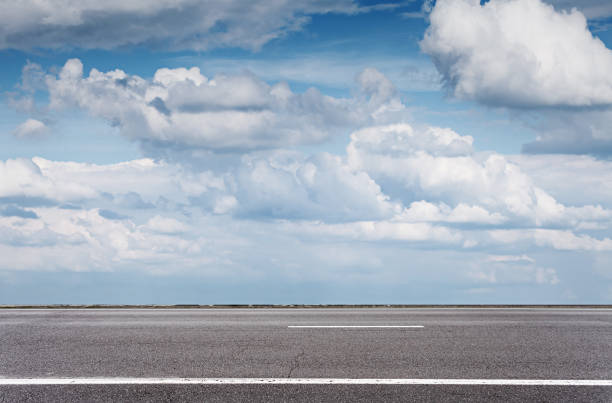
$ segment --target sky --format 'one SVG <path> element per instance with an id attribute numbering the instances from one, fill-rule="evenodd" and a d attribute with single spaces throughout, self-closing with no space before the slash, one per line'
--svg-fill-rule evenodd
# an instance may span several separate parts
<path id="1" fill-rule="evenodd" d="M 403 1 L 317 0 L 159 0 L 107 0 L 0 0 L 0 213 L 0 304 L 325 304 L 329 303 L 430 304 L 612 304 L 612 4 L 607 0 L 407 0 Z"/>

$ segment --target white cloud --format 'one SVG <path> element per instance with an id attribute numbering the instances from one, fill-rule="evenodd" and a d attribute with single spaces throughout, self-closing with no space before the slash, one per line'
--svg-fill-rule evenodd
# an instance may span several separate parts
<path id="1" fill-rule="evenodd" d="M 354 172 L 339 157 L 324 153 L 308 157 L 300 153 L 276 150 L 272 152 L 245 154 L 237 164 L 221 172 L 193 171 L 180 165 L 144 159 L 109 165 L 52 161 L 40 158 L 30 160 L 10 160 L 0 165 L 0 200 L 20 200 L 24 198 L 46 198 L 45 205 L 71 204 L 83 208 L 101 208 L 106 216 L 128 217 L 154 214 L 161 209 L 178 210 L 185 208 L 196 208 L 206 213 L 225 214 L 251 218 L 306 219 L 337 221 L 389 218 L 402 211 L 401 204 L 391 201 L 365 172 Z M 149 224 L 150 229 L 161 232 L 173 232 L 162 228 L 172 226 L 164 219 L 153 217 Z"/>
<path id="2" fill-rule="evenodd" d="M 18 138 L 24 139 L 25 138 L 38 138 L 44 136 L 49 133 L 49 128 L 42 122 L 38 120 L 30 118 L 21 124 L 13 131 L 13 135 Z"/>
<path id="3" fill-rule="evenodd" d="M 612 207 L 612 161 L 581 155 L 523 155 L 509 156 L 513 162 L 520 166 L 523 171 L 528 174 L 537 185 L 546 190 L 563 204 L 577 206 L 585 204 L 596 205 L 601 205 L 608 209 Z"/>
<path id="4" fill-rule="evenodd" d="M 395 90 L 387 79 L 375 70 L 366 70 L 370 80 L 361 80 L 366 87 L 362 87 L 363 98 L 335 98 L 327 96 L 312 88 L 300 94 L 292 92 L 288 85 L 283 82 L 271 86 L 251 74 L 218 75 L 211 80 L 201 74 L 198 68 L 159 69 L 151 81 L 116 70 L 103 73 L 93 68 L 87 77 L 83 77 L 83 66 L 79 59 L 70 59 L 62 69 L 58 77 L 48 76 L 47 81 L 50 97 L 50 108 L 57 109 L 74 106 L 119 126 L 123 135 L 151 144 L 162 144 L 166 146 L 193 147 L 225 151 L 264 148 L 321 142 L 341 130 L 370 122 L 403 109 Z"/>
<path id="5" fill-rule="evenodd" d="M 241 206 L 240 210 L 242 214 L 259 216 L 336 221 L 379 219 L 388 218 L 401 211 L 401 205 L 393 202 L 383 193 L 377 183 L 372 180 L 366 172 L 352 170 L 339 157 L 324 153 L 307 158 L 300 154 L 288 152 L 276 152 L 265 158 L 254 156 L 245 156 L 235 175 L 238 187 L 237 198 Z"/>
<path id="6" fill-rule="evenodd" d="M 429 127 L 416 130 L 406 124 L 371 127 L 354 132 L 347 148 L 347 163 L 354 171 L 364 171 L 380 186 L 383 193 L 409 207 L 397 217 L 410 222 L 437 222 L 521 226 L 558 226 L 583 229 L 607 227 L 612 216 L 612 210 L 601 207 L 600 202 L 587 205 L 578 202 L 568 206 L 559 202 L 545 190 L 546 186 L 538 186 L 518 165 L 502 155 L 491 153 L 475 153 L 472 149 L 472 137 L 461 136 L 449 129 Z M 575 179 L 573 193 L 579 185 L 580 179 Z"/>
<path id="7" fill-rule="evenodd" d="M 391 125 L 370 127 L 355 131 L 351 136 L 351 142 L 348 147 L 349 153 L 356 157 L 361 148 L 370 153 L 387 154 L 394 156 L 414 155 L 420 152 L 424 152 L 434 156 L 445 156 L 452 157 L 472 154 L 472 136 L 461 136 L 449 128 L 427 127 L 422 130 L 416 131 L 409 124 L 395 124 Z"/>
<path id="8" fill-rule="evenodd" d="M 0 254 L 8 255 L 14 269 L 124 270 L 134 266 L 161 273 L 177 270 L 242 273 L 257 267 L 283 267 L 286 271 L 315 262 L 336 244 L 359 249 L 376 247 L 388 254 L 404 249 L 438 249 L 447 253 L 496 253 L 484 258 L 490 269 L 477 271 L 465 267 L 456 275 L 474 282 L 555 284 L 559 276 L 547 266 L 536 265 L 531 257 L 543 251 L 604 252 L 612 249 L 610 230 L 611 211 L 601 206 L 561 202 L 547 192 L 547 181 L 533 180 L 521 167 L 521 157 L 515 162 L 498 154 L 474 152 L 473 139 L 448 129 L 397 124 L 364 128 L 353 133 L 345 156 L 322 153 L 309 155 L 293 150 L 250 151 L 239 156 L 228 154 L 225 163 L 203 161 L 199 167 L 147 159 L 107 165 L 52 161 L 41 158 L 5 161 L 0 164 Z M 606 171 L 605 163 L 592 160 L 575 161 L 586 165 L 583 172 L 564 182 L 563 192 L 578 192 L 581 186 L 580 177 L 594 170 Z M 196 70 L 166 70 L 158 75 L 158 82 L 176 80 L 175 73 L 194 85 L 207 83 Z M 376 256 L 362 251 L 330 259 L 327 264 L 346 266 L 361 261 L 384 262 Z M 233 108 L 250 97 L 231 97 L 225 101 Z M 197 98 L 197 102 L 209 102 L 207 98 Z M 249 93 L 257 93 L 259 87 L 253 87 Z"/>
<path id="9" fill-rule="evenodd" d="M 493 220 L 503 221 L 503 215 L 527 219 L 538 224 L 547 220 L 562 208 L 542 190 L 533 186 L 530 179 L 516 166 L 497 154 L 472 155 L 472 137 L 461 136 L 449 129 L 431 128 L 415 131 L 406 124 L 367 128 L 351 134 L 351 142 L 347 148 L 348 162 L 353 169 L 366 171 L 374 180 L 384 185 L 382 190 L 407 202 L 414 200 L 439 200 L 451 205 L 464 204 L 463 212 L 455 211 L 456 216 L 478 213 L 473 209 L 481 207 L 480 216 L 488 217 L 487 211 L 499 213 Z"/>
<path id="10" fill-rule="evenodd" d="M 0 161 L 0 198 L 44 198 L 52 200 L 65 201 L 75 199 L 80 199 L 94 197 L 97 195 L 97 191 L 87 184 L 79 184 L 72 181 L 70 177 L 55 178 L 50 178 L 44 174 L 36 163 L 30 160 L 22 159 L 16 159 L 14 160 Z"/>
<path id="11" fill-rule="evenodd" d="M 10 160 L 0 164 L 0 198 L 11 201 L 39 199 L 35 204 L 72 204 L 82 208 L 99 208 L 108 218 L 131 217 L 147 221 L 157 209 L 178 210 L 195 207 L 205 213 L 259 219 L 313 220 L 329 223 L 379 221 L 400 224 L 437 223 L 460 228 L 483 227 L 554 227 L 581 231 L 607 228 L 612 217 L 609 205 L 598 203 L 585 204 L 576 199 L 561 201 L 543 189 L 559 189 L 547 181 L 534 182 L 517 164 L 498 154 L 473 152 L 471 137 L 458 134 L 449 129 L 427 127 L 415 129 L 406 124 L 369 127 L 353 132 L 345 157 L 322 153 L 309 156 L 300 152 L 283 150 L 249 152 L 236 159 L 231 153 L 225 161 L 203 159 L 198 167 L 147 159 L 109 165 L 49 161 L 41 158 L 30 160 Z M 564 193 L 574 194 L 582 181 L 577 176 L 572 188 L 565 179 L 566 190 L 555 192 L 565 200 Z M 604 186 L 598 194 L 605 194 Z"/>
<path id="12" fill-rule="evenodd" d="M 40 180 L 54 184 L 55 190 L 59 192 L 63 189 L 73 186 L 79 189 L 88 189 L 83 193 L 78 193 L 74 196 L 61 199 L 63 201 L 76 201 L 87 198 L 97 198 L 104 195 L 120 195 L 135 192 L 146 200 L 151 202 L 164 195 L 171 195 L 181 202 L 186 200 L 192 179 L 189 175 L 183 175 L 180 167 L 146 159 L 136 160 L 107 165 L 101 165 L 86 163 L 53 161 L 36 157 L 31 162 L 24 160 L 20 163 L 35 167 L 35 171 L 42 179 Z M 210 185 L 203 174 L 202 177 L 194 178 L 200 189 L 206 189 Z M 28 176 L 15 177 L 22 189 L 29 183 L 33 182 Z M 53 194 L 49 193 L 48 197 L 57 199 Z M 7 175 L 12 175 L 13 171 L 7 170 Z"/>
<path id="13" fill-rule="evenodd" d="M 10 259 L 3 260 L 0 268 L 7 270 L 55 270 L 92 271 L 125 269 L 134 264 L 150 264 L 149 271 L 180 271 L 214 262 L 216 257 L 212 256 L 206 257 L 202 249 L 207 249 L 206 242 L 202 237 L 175 237 L 178 223 L 174 221 L 169 229 L 170 219 L 154 219 L 141 228 L 129 220 L 113 220 L 102 217 L 98 209 L 82 210 L 75 210 L 52 208 L 37 208 L 40 219 L 25 227 L 22 219 L 0 220 L 0 248 Z M 15 232 L 21 236 L 6 238 L 7 231 Z M 174 268 L 163 268 L 171 262 Z M 36 253 L 23 253 L 35 249 Z M 156 228 L 152 233 L 151 223 Z"/>
<path id="14" fill-rule="evenodd" d="M 203 50 L 218 47 L 239 47 L 256 50 L 269 41 L 300 29 L 309 22 L 311 15 L 330 13 L 346 13 L 350 14 L 369 11 L 368 7 L 360 7 L 351 0 L 329 1 L 322 0 L 292 1 L 248 1 L 233 0 L 217 1 L 211 0 L 199 1 L 193 0 L 133 1 L 110 0 L 102 2 L 90 0 L 29 0 L 14 2 L 4 0 L 2 4 L 3 13 L 0 17 L 0 48 L 10 48 L 21 49 L 78 47 L 107 49 L 125 46 L 144 45 L 175 49 Z"/>
<path id="15" fill-rule="evenodd" d="M 612 104 L 612 52 L 588 30 L 586 19 L 580 11 L 560 12 L 539 0 L 492 0 L 481 5 L 479 0 L 438 0 L 430 16 L 431 23 L 421 43 L 422 50 L 431 56 L 452 94 L 459 98 L 475 100 L 488 105 L 516 107 L 517 108 L 566 106 L 575 107 L 588 107 Z"/>
<path id="16" fill-rule="evenodd" d="M 251 155 L 243 170 L 253 174 L 242 177 L 238 169 L 219 177 L 207 171 L 201 173 L 186 171 L 181 167 L 145 160 L 103 166 L 77 163 L 56 162 L 38 159 L 40 174 L 47 180 L 77 188 L 86 182 L 95 194 L 87 200 L 66 199 L 77 206 L 35 206 L 30 208 L 38 218 L 0 217 L 0 252 L 5 258 L 0 264 L 1 270 L 144 270 L 151 273 L 193 272 L 216 276 L 257 275 L 251 272 L 257 267 L 265 272 L 272 267 L 283 267 L 283 275 L 324 278 L 344 275 L 333 271 L 345 266 L 353 268 L 365 265 L 377 276 L 378 270 L 385 271 L 386 255 L 399 253 L 409 248 L 435 248 L 441 254 L 462 249 L 469 253 L 475 246 L 494 247 L 496 251 L 547 249 L 602 251 L 612 248 L 608 237 L 601 240 L 567 230 L 505 230 L 485 231 L 468 225 L 485 223 L 496 228 L 504 228 L 505 223 L 497 221 L 497 215 L 478 208 L 460 204 L 453 208 L 441 203 L 417 202 L 401 213 L 401 204 L 391 201 L 366 173 L 353 171 L 337 157 L 326 155 L 310 158 L 274 153 L 268 155 Z M 533 263 L 529 257 L 507 255 L 491 257 L 481 274 L 462 266 L 457 276 L 467 276 L 473 281 L 495 284 L 518 283 L 555 284 L 556 273 Z M 153 201 L 153 207 L 143 209 L 132 203 L 116 203 L 130 190 L 137 193 L 148 203 Z M 101 209 L 112 208 L 125 218 L 119 220 L 108 218 Z M 342 250 L 343 256 L 325 256 L 335 250 Z M 41 181 L 19 176 L 25 183 Z M 423 212 L 430 207 L 434 214 L 427 216 Z M 275 213 L 270 216 L 262 213 L 266 209 Z M 230 207 L 224 211 L 216 211 L 226 204 Z M 372 267 L 370 262 L 377 262 L 379 269 Z M 310 269 L 309 265 L 328 269 Z M 367 244 L 378 243 L 377 249 Z M 416 213 L 412 218 L 406 211 Z"/>

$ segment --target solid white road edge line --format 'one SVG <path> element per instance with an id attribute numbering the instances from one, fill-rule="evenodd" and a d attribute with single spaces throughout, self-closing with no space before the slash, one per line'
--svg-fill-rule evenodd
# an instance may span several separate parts
<path id="1" fill-rule="evenodd" d="M 262 384 L 294 385 L 298 384 L 327 385 L 489 385 L 512 386 L 612 386 L 612 380 L 585 380 L 581 379 L 571 380 L 525 379 L 380 379 L 304 378 L 24 378 L 18 379 L 0 378 L 0 386 L 37 385 L 157 385 L 161 384 L 180 385 L 190 384 L 207 385 L 229 385 Z"/>
<path id="2" fill-rule="evenodd" d="M 287 328 L 424 328 L 424 325 L 291 325 Z"/>

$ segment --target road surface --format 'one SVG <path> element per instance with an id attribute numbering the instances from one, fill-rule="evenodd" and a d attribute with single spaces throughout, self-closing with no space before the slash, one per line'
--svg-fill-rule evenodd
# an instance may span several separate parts
<path id="1" fill-rule="evenodd" d="M 448 308 L 328 309 L 80 309 L 0 310 L 0 402 L 31 401 L 322 401 L 602 401 L 612 402 L 612 309 L 500 309 Z"/>

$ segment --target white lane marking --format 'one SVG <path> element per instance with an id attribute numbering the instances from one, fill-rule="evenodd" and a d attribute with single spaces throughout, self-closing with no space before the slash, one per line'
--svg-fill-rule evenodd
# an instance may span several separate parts
<path id="1" fill-rule="evenodd" d="M 527 311 L 540 311 L 561 312 L 565 313 L 586 311 L 593 312 L 600 312 L 604 314 L 612 314 L 612 308 L 553 308 L 513 307 L 504 308 L 498 307 L 421 307 L 417 308 L 403 307 L 348 308 L 329 308 L 325 307 L 319 308 L 250 308 L 246 307 L 242 308 L 217 308 L 213 307 L 209 308 L 4 308 L 0 307 L 0 314 L 4 314 L 12 312 L 17 312 L 21 313 L 29 311 L 68 311 L 91 312 L 101 311 L 108 312 L 135 311 L 180 312 L 233 311 L 248 311 L 252 312 L 263 311 L 322 311 L 343 310 L 347 311 L 354 310 L 367 310 L 371 311 L 382 310 L 392 310 L 427 311 L 460 310 L 475 311 L 479 310 L 486 311 L 491 311 L 495 310 L 512 312 Z"/>
<path id="2" fill-rule="evenodd" d="M 424 325 L 291 325 L 287 328 L 424 328 Z"/>
<path id="3" fill-rule="evenodd" d="M 538 379 L 398 379 L 382 379 L 372 378 L 368 379 L 350 378 L 346 379 L 340 378 L 24 378 L 16 379 L 0 378 L 0 386 L 39 385 L 155 385 L 162 384 L 181 385 L 185 384 L 216 385 L 272 384 L 289 385 L 301 384 L 324 385 L 470 385 L 525 386 L 612 386 L 612 380 L 586 380 L 580 379 L 560 380 Z"/>

